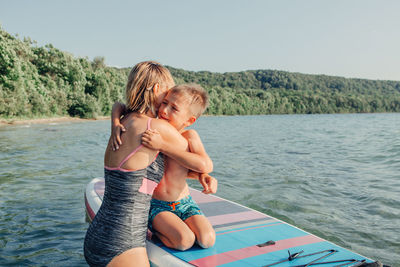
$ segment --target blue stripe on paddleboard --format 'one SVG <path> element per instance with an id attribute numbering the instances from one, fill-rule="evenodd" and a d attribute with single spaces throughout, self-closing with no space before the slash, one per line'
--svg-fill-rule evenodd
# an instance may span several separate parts
<path id="1" fill-rule="evenodd" d="M 247 224 L 252 223 L 262 222 L 268 220 L 276 222 L 278 222 L 278 221 L 272 218 L 267 218 L 252 219 L 243 221 L 232 222 L 234 223 L 219 224 L 214 226 L 214 229 L 217 230 L 221 228 L 225 228 L 234 227 L 237 225 Z"/>
<path id="2" fill-rule="evenodd" d="M 235 228 L 223 229 L 225 230 L 220 231 L 216 231 L 216 234 L 219 235 L 225 234 L 230 232 L 232 231 L 236 231 L 245 230 L 253 228 L 258 228 L 267 226 L 271 226 L 277 224 L 282 224 L 282 222 L 278 221 L 274 221 L 270 222 L 261 224 L 258 224 L 246 226 Z"/>
<path id="3" fill-rule="evenodd" d="M 275 241 L 308 235 L 308 234 L 301 230 L 286 224 L 280 224 L 263 228 L 251 229 L 243 231 L 239 231 L 221 235 L 217 235 L 215 244 L 212 248 L 204 249 L 195 246 L 191 249 L 187 251 L 179 251 L 163 247 L 166 250 L 177 257 L 189 262 L 193 260 L 209 256 L 243 248 L 263 243 L 270 240 L 274 240 Z"/>
<path id="4" fill-rule="evenodd" d="M 253 220 L 238 222 L 222 225 L 215 226 L 214 229 L 217 232 L 221 232 L 227 230 L 242 228 L 247 227 L 255 226 L 263 224 L 276 223 L 281 222 L 271 218 L 260 218 L 262 219 L 257 219 Z"/>

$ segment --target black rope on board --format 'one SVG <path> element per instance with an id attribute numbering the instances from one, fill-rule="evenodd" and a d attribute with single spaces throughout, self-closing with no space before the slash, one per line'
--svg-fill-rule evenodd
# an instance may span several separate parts
<path id="1" fill-rule="evenodd" d="M 321 262 L 320 260 L 324 259 L 337 252 L 339 252 L 337 250 L 333 249 L 328 249 L 330 250 L 325 250 L 319 251 L 312 253 L 301 255 L 304 251 L 302 250 L 298 252 L 294 253 L 292 253 L 288 250 L 289 257 L 288 258 L 271 264 L 265 265 L 262 267 L 267 267 L 294 260 L 296 259 L 308 257 L 321 254 L 326 253 L 326 254 L 305 264 L 293 266 L 294 267 L 306 267 L 314 265 L 319 265 L 331 263 L 343 263 L 335 266 L 335 267 L 348 266 L 349 264 L 358 263 L 357 265 L 352 265 L 352 267 L 361 266 L 363 266 L 358 264 L 362 264 L 366 261 L 364 260 L 349 259 L 330 261 L 326 262 Z"/>

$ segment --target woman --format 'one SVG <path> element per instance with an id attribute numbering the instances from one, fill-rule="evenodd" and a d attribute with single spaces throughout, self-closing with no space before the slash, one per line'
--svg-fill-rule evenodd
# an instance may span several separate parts
<path id="1" fill-rule="evenodd" d="M 164 171 L 164 163 L 163 156 L 156 151 L 145 147 L 141 144 L 141 134 L 148 129 L 157 129 L 166 141 L 174 144 L 175 148 L 184 152 L 187 148 L 187 141 L 166 121 L 155 119 L 157 111 L 167 90 L 175 84 L 169 70 L 157 62 L 147 61 L 136 64 L 130 72 L 126 88 L 126 105 L 130 112 L 121 121 L 128 133 L 121 137 L 124 144 L 118 151 L 113 151 L 111 138 L 105 152 L 104 162 L 105 168 L 105 191 L 101 207 L 87 230 L 84 243 L 84 253 L 87 263 L 91 266 L 149 266 L 145 244 L 147 229 L 148 214 L 153 190 L 161 179 Z"/>

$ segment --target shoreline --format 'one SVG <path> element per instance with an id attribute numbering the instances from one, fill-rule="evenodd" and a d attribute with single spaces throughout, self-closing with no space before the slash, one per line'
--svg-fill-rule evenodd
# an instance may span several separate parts
<path id="1" fill-rule="evenodd" d="M 42 124 L 50 123 L 55 122 L 79 122 L 90 121 L 105 120 L 110 119 L 110 116 L 100 116 L 96 118 L 90 118 L 86 119 L 75 117 L 63 116 L 61 117 L 39 118 L 25 119 L 21 119 L 17 118 L 11 119 L 0 118 L 0 127 L 12 126 L 19 125 Z M 268 114 L 246 115 L 202 115 L 201 117 L 232 116 L 256 116 L 261 115 L 261 116 L 265 115 L 269 116 L 278 115 L 325 115 L 358 114 L 394 114 L 399 112 L 374 112 L 370 113 L 329 113 L 307 114 Z"/>
<path id="2" fill-rule="evenodd" d="M 43 124 L 55 122 L 77 122 L 90 121 L 103 120 L 110 119 L 110 117 L 108 116 L 102 116 L 97 118 L 85 119 L 74 117 L 63 116 L 63 117 L 44 118 L 28 119 L 6 119 L 0 118 L 0 127 L 12 126 L 19 125 L 42 124 Z"/>

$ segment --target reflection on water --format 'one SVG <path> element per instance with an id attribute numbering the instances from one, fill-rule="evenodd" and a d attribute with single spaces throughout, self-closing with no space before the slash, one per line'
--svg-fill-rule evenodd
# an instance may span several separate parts
<path id="1" fill-rule="evenodd" d="M 219 180 L 219 190 L 218 195 L 267 213 L 364 255 L 394 266 L 400 262 L 400 241 L 397 228 L 400 223 L 400 114 L 351 114 L 347 115 L 316 115 L 205 117 L 199 119 L 194 128 L 198 130 L 214 163 L 214 174 Z M 0 265 L 31 266 L 49 265 L 54 266 L 85 266 L 82 249 L 83 240 L 86 229 L 83 195 L 85 185 L 91 178 L 102 175 L 103 155 L 109 132 L 109 121 L 82 122 L 0 127 Z M 193 187 L 199 187 L 196 183 L 190 182 Z"/>

